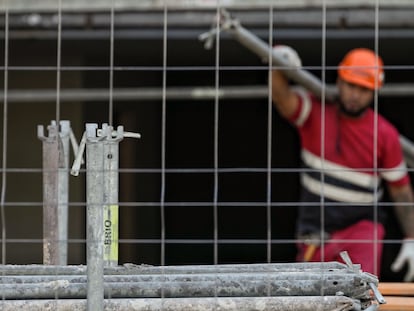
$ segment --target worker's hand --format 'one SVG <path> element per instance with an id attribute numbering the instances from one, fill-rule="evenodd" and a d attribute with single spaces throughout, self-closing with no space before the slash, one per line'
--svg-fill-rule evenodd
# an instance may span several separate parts
<path id="1" fill-rule="evenodd" d="M 391 267 L 392 271 L 397 272 L 401 270 L 406 263 L 408 267 L 408 269 L 404 279 L 405 282 L 409 282 L 414 280 L 414 239 L 405 239 L 402 244 L 401 248 L 397 257 L 393 263 Z"/>
<path id="2" fill-rule="evenodd" d="M 284 45 L 277 45 L 273 47 L 273 53 L 275 54 L 285 61 L 289 66 L 296 67 L 301 67 L 302 63 L 300 58 L 297 52 L 292 48 L 288 46 Z"/>

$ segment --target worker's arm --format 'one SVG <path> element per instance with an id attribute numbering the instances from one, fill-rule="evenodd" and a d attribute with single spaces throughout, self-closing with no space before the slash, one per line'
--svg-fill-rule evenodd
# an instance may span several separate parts
<path id="1" fill-rule="evenodd" d="M 395 209 L 396 215 L 400 223 L 405 236 L 404 240 L 399 253 L 391 268 L 394 271 L 400 271 L 406 263 L 408 265 L 408 269 L 404 281 L 414 281 L 414 196 L 412 188 L 410 184 L 401 186 L 390 186 L 389 189 L 390 196 L 395 203 Z"/>
<path id="2" fill-rule="evenodd" d="M 297 96 L 292 90 L 287 77 L 285 75 L 281 69 L 276 69 L 272 71 L 271 81 L 272 89 L 272 98 L 274 105 L 281 115 L 286 118 L 290 118 L 296 111 L 299 104 L 299 101 Z M 296 51 L 287 46 L 279 45 L 273 48 L 273 53 L 279 55 L 285 62 L 291 66 L 293 71 L 294 70 L 301 66 L 301 61 Z M 287 68 L 283 68 L 283 70 L 291 70 Z"/>
<path id="3" fill-rule="evenodd" d="M 299 104 L 298 98 L 296 94 L 292 90 L 289 84 L 288 80 L 283 73 L 279 70 L 272 70 L 272 98 L 274 105 L 282 116 L 286 118 L 290 118 L 296 111 Z"/>

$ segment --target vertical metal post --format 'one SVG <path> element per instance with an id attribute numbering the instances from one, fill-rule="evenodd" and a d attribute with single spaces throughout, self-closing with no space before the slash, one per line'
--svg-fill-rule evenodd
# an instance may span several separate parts
<path id="1" fill-rule="evenodd" d="M 90 123 L 86 125 L 86 163 L 87 171 L 86 175 L 87 193 L 87 278 L 88 282 L 87 287 L 87 311 L 99 311 L 103 310 L 104 300 L 104 289 L 103 274 L 104 270 L 103 251 L 103 182 L 104 176 L 103 145 L 97 136 L 97 124 Z"/>
<path id="2" fill-rule="evenodd" d="M 67 261 L 67 230 L 68 208 L 68 174 L 69 152 L 69 145 L 70 121 L 60 121 L 61 131 L 54 120 L 48 127 L 48 136 L 44 137 L 44 130 L 42 125 L 38 125 L 38 138 L 43 142 L 42 146 L 43 162 L 43 255 L 43 263 L 49 265 L 66 265 Z"/>
<path id="3" fill-rule="evenodd" d="M 60 120 L 60 139 L 61 143 L 60 154 L 63 155 L 62 164 L 64 166 L 59 166 L 58 175 L 59 192 L 58 203 L 58 235 L 59 239 L 58 262 L 59 265 L 67 265 L 68 249 L 68 218 L 69 210 L 68 212 L 69 192 L 69 166 L 70 144 L 70 138 L 71 128 L 70 121 L 66 120 Z"/>
<path id="4" fill-rule="evenodd" d="M 48 136 L 44 137 L 44 131 L 43 126 L 39 125 L 38 128 L 38 138 L 42 140 L 43 170 L 43 263 L 47 265 L 57 264 L 58 236 L 57 230 L 58 222 L 57 208 L 58 204 L 58 176 L 59 154 L 58 129 L 56 125 L 51 124 L 47 127 L 48 131 Z"/>
<path id="5" fill-rule="evenodd" d="M 83 152 L 86 146 L 87 212 L 87 278 L 88 282 L 87 289 L 87 311 L 103 310 L 104 298 L 104 266 L 118 266 L 118 192 L 119 143 L 124 137 L 140 138 L 140 134 L 124 132 L 123 127 L 119 125 L 116 132 L 107 124 L 103 124 L 101 129 L 94 123 L 88 123 L 70 173 L 75 176 L 79 175 Z"/>

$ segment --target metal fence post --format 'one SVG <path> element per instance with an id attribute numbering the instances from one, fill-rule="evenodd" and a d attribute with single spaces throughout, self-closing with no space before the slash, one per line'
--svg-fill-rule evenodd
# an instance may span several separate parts
<path id="1" fill-rule="evenodd" d="M 43 263 L 49 265 L 66 265 L 67 261 L 67 232 L 68 210 L 68 174 L 69 152 L 69 135 L 71 130 L 69 121 L 62 120 L 59 127 L 54 120 L 48 127 L 48 136 L 44 137 L 44 129 L 42 125 L 38 125 L 38 137 L 42 142 L 43 166 L 43 245 Z"/>
<path id="2" fill-rule="evenodd" d="M 71 128 L 70 121 L 66 120 L 60 120 L 60 137 L 62 149 L 61 148 L 61 153 L 63 153 L 63 167 L 59 167 L 58 174 L 59 193 L 58 204 L 58 235 L 59 239 L 58 262 L 59 265 L 67 265 L 68 249 L 68 231 L 69 199 L 69 172 L 70 138 Z"/>
<path id="3" fill-rule="evenodd" d="M 87 301 L 88 310 L 102 310 L 104 299 L 104 266 L 118 266 L 118 192 L 119 142 L 125 137 L 140 138 L 140 134 L 124 132 L 123 127 L 119 125 L 116 132 L 106 123 L 102 124 L 102 129 L 98 129 L 98 125 L 94 123 L 87 123 L 85 132 L 82 138 L 71 172 L 73 176 L 78 176 L 82 160 L 83 153 L 86 147 L 87 216 L 87 278 L 88 282 L 87 289 L 88 303 Z"/>

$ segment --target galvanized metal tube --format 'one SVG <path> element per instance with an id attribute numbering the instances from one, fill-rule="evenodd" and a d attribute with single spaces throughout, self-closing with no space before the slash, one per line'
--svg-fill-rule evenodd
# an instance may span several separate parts
<path id="1" fill-rule="evenodd" d="M 202 301 L 208 297 L 214 300 L 225 297 L 254 299 L 271 295 L 275 297 L 284 298 L 290 296 L 296 298 L 312 296 L 318 296 L 323 299 L 339 295 L 365 305 L 369 304 L 372 299 L 371 294 L 371 286 L 378 283 L 377 278 L 369 273 L 363 273 L 358 269 L 354 269 L 357 265 L 348 266 L 334 262 L 329 263 L 303 263 L 259 264 L 188 266 L 157 267 L 141 265 L 129 265 L 117 267 L 105 267 L 105 271 L 108 275 L 103 276 L 104 297 L 110 297 L 112 301 L 122 298 L 129 301 L 139 297 L 141 301 L 154 297 L 154 305 L 159 300 L 163 301 L 171 297 L 176 301 L 190 297 L 194 298 L 199 297 Z M 9 265 L 0 267 L 7 275 L 3 275 L 0 289 L 5 300 L 12 299 L 51 299 L 57 297 L 68 299 L 82 299 L 90 297 L 89 284 L 89 278 L 85 276 L 85 267 L 79 266 L 68 267 L 35 265 L 29 266 L 15 266 Z M 306 310 L 300 305 L 297 310 Z M 56 271 L 61 274 L 56 276 Z M 29 273 L 24 275 L 20 273 Z"/>
<path id="2" fill-rule="evenodd" d="M 44 136 L 43 126 L 38 126 L 38 136 L 42 141 L 43 167 L 43 263 L 47 265 L 59 265 L 58 254 L 58 224 L 58 197 L 59 193 L 58 188 L 59 147 L 59 139 L 58 128 L 56 124 L 52 124 L 48 126 L 48 137 Z"/>
<path id="3" fill-rule="evenodd" d="M 357 299 L 370 299 L 370 287 L 359 279 L 352 276 L 341 275 L 326 277 L 315 275 L 308 278 L 300 277 L 294 277 L 286 279 L 274 279 L 261 277 L 238 277 L 224 276 L 210 277 L 194 280 L 183 278 L 177 278 L 165 281 L 161 279 L 155 280 L 150 278 L 137 281 L 104 282 L 105 297 L 118 298 L 155 298 L 168 297 L 172 298 L 193 297 L 247 297 L 280 296 L 316 296 L 322 293 L 327 296 L 334 296 L 340 293 L 345 296 Z M 89 282 L 73 283 L 80 280 L 75 279 L 71 282 L 64 279 L 45 282 L 16 284 L 0 284 L 0 289 L 4 299 L 45 299 L 52 298 L 56 295 L 61 298 L 83 298 L 87 296 L 89 302 Z"/>
<path id="4" fill-rule="evenodd" d="M 118 275 L 125 274 L 129 275 L 138 274 L 176 274 L 213 273 L 226 273 L 267 272 L 310 271 L 316 272 L 332 269 L 337 269 L 350 270 L 347 266 L 342 263 L 336 262 L 296 262 L 292 263 L 249 264 L 233 264 L 211 265 L 192 265 L 170 266 L 156 266 L 148 265 L 126 264 L 116 267 L 104 267 L 105 275 L 117 274 Z M 86 266 L 79 265 L 61 266 L 38 265 L 34 264 L 32 265 L 0 265 L 0 274 L 5 275 L 71 275 L 86 274 Z M 354 264 L 354 268 L 359 268 L 359 265 Z"/>
<path id="5" fill-rule="evenodd" d="M 306 280 L 319 282 L 323 280 L 328 281 L 334 280 L 338 284 L 334 284 L 335 287 L 342 286 L 341 283 L 350 283 L 352 287 L 359 286 L 369 288 L 368 283 L 376 279 L 364 274 L 349 273 L 347 271 L 333 270 L 331 271 L 307 271 L 275 272 L 227 273 L 218 273 L 170 274 L 164 274 L 120 275 L 104 275 L 104 282 L 110 283 L 113 282 L 123 282 L 127 283 L 134 282 L 157 282 L 161 283 L 166 282 L 199 282 L 210 281 L 225 282 L 229 280 L 236 282 L 242 282 L 247 283 L 253 280 L 268 280 L 269 282 L 290 280 L 295 281 Z M 71 283 L 86 283 L 87 279 L 86 275 L 38 275 L 32 276 L 25 275 L 21 276 L 0 276 L 1 284 L 16 284 L 43 283 L 52 282 L 58 280 L 65 280 Z"/>
<path id="6" fill-rule="evenodd" d="M 242 86 L 221 86 L 217 89 L 212 87 L 169 87 L 165 89 L 166 97 L 172 100 L 209 100 L 213 99 L 217 96 L 221 99 L 232 99 L 267 98 L 269 94 L 268 86 L 256 85 L 244 85 Z M 162 99 L 162 89 L 155 87 L 143 87 L 141 88 L 128 88 L 114 89 L 112 95 L 114 100 L 119 101 L 133 101 L 137 103 L 152 100 L 154 101 Z M 8 102 L 13 103 L 27 103 L 36 104 L 52 102 L 56 99 L 56 90 L 44 89 L 39 90 L 35 89 L 8 90 Z M 60 102 L 67 102 L 78 101 L 87 102 L 104 102 L 108 100 L 109 94 L 106 89 L 79 89 L 72 88 L 68 89 L 62 89 L 60 95 Z M 406 97 L 410 97 L 414 95 L 414 85 L 406 83 L 396 84 L 388 83 L 378 91 L 380 96 Z M 325 86 L 331 93 L 335 89 L 335 85 L 331 84 Z M 3 94 L 0 90 L 0 103 Z M 223 100 L 223 104 L 227 103 Z"/>
<path id="7" fill-rule="evenodd" d="M 96 138 L 97 124 L 91 123 L 86 125 L 86 161 L 87 173 L 86 177 L 87 191 L 87 273 L 88 281 L 87 294 L 88 300 L 87 307 L 88 311 L 99 311 L 103 310 L 104 289 L 103 280 L 104 264 L 103 255 L 103 180 L 104 176 L 103 171 L 103 143 Z"/>
<path id="8" fill-rule="evenodd" d="M 276 273 L 285 272 L 310 271 L 314 272 L 330 270 L 331 269 L 356 271 L 360 269 L 360 264 L 354 264 L 353 270 L 349 269 L 345 264 L 337 262 L 295 262 L 293 263 L 245 264 L 230 264 L 208 265 L 192 265 L 170 266 L 153 266 L 147 265 L 125 264 L 122 266 L 115 268 L 108 268 L 105 272 L 105 274 L 170 274 L 182 274 L 186 273 L 190 274 L 199 273 L 243 273 L 278 272 Z"/>
<path id="9" fill-rule="evenodd" d="M 328 296 L 322 297 L 319 296 L 315 297 L 261 297 L 199 298 L 149 299 L 112 299 L 104 301 L 104 306 L 105 310 L 119 311 L 128 311 L 132 310 L 139 311 L 177 311 L 181 310 L 192 311 L 207 311 L 226 310 L 249 311 L 253 310 L 262 311 L 326 311 L 339 310 L 337 311 L 361 310 L 361 305 L 359 301 L 347 297 L 339 296 Z M 64 311 L 86 311 L 86 301 L 78 299 L 76 300 L 68 299 L 66 300 L 33 300 L 1 301 L 0 306 L 3 311 L 41 311 L 45 310 Z"/>
<path id="10" fill-rule="evenodd" d="M 229 23 L 230 27 L 224 27 L 224 29 L 232 35 L 236 40 L 260 57 L 263 61 L 267 61 L 270 55 L 272 59 L 272 65 L 280 67 L 279 69 L 288 77 L 293 81 L 305 87 L 317 96 L 321 97 L 322 93 L 324 90 L 322 83 L 319 78 L 309 72 L 299 68 L 292 68 L 291 64 L 286 60 L 278 56 L 267 43 L 262 40 L 254 34 L 243 27 L 236 21 Z M 335 97 L 335 93 L 327 93 L 326 95 L 328 99 L 332 99 Z"/>
<path id="11" fill-rule="evenodd" d="M 69 153 L 69 144 L 70 122 L 62 119 L 59 127 L 54 120 L 48 127 L 48 137 L 44 136 L 43 126 L 38 126 L 38 137 L 43 141 L 43 199 L 44 203 L 43 212 L 43 234 L 44 238 L 43 253 L 43 262 L 47 265 L 65 265 L 67 262 L 68 200 L 68 175 Z"/>
<path id="12" fill-rule="evenodd" d="M 67 265 L 68 239 L 68 213 L 69 191 L 69 169 L 70 141 L 70 136 L 71 128 L 70 121 L 66 120 L 61 120 L 60 123 L 60 132 L 59 130 L 61 144 L 60 151 L 60 162 L 58 174 L 58 192 L 59 190 L 58 204 L 58 265 Z"/>

